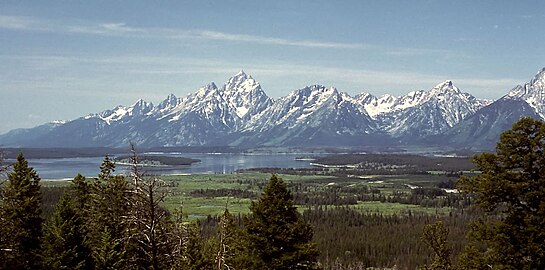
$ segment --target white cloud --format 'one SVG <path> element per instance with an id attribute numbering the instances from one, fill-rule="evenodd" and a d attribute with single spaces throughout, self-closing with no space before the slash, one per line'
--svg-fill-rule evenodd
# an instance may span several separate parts
<path id="1" fill-rule="evenodd" d="M 16 30 L 27 30 L 36 28 L 36 22 L 30 18 L 26 17 L 16 16 L 10 16 L 0 15 L 0 28 Z"/>
<path id="2" fill-rule="evenodd" d="M 194 32 L 197 36 L 206 39 L 229 41 L 243 42 L 273 45 L 300 46 L 298 47 L 324 48 L 347 49 L 365 49 L 369 47 L 363 44 L 347 43 L 322 42 L 318 41 L 306 40 L 292 40 L 286 39 L 252 35 L 234 34 L 211 31 L 197 31 L 199 32 Z"/>
<path id="3" fill-rule="evenodd" d="M 10 16 L 0 15 L 0 28 L 15 30 L 38 31 L 45 31 L 99 35 L 118 36 L 146 38 L 181 39 L 199 39 L 225 41 L 240 42 L 270 45 L 295 46 L 299 47 L 320 48 L 351 49 L 364 49 L 369 47 L 367 45 L 354 43 L 346 43 L 326 42 L 311 40 L 295 40 L 280 38 L 255 35 L 238 34 L 204 30 L 184 30 L 165 28 L 137 28 L 128 26 L 124 23 L 75 24 L 58 24 L 52 21 L 19 16 Z"/>

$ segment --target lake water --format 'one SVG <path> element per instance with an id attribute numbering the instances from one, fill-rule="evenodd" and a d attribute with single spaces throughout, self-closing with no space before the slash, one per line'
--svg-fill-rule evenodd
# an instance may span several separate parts
<path id="1" fill-rule="evenodd" d="M 157 175 L 162 174 L 180 174 L 203 173 L 230 173 L 242 169 L 261 168 L 266 167 L 289 168 L 311 168 L 309 160 L 295 160 L 296 157 L 304 155 L 300 153 L 296 154 L 234 154 L 228 153 L 224 154 L 213 153 L 209 154 L 195 153 L 165 153 L 160 155 L 180 156 L 202 160 L 201 162 L 188 166 L 144 168 L 144 171 L 149 174 Z M 99 167 L 104 157 L 85 157 L 83 158 L 29 159 L 29 166 L 33 167 L 38 173 L 42 179 L 59 179 L 72 178 L 79 173 L 88 177 L 94 177 L 98 175 L 99 171 Z M 127 173 L 129 168 L 118 164 L 116 172 L 121 173 Z M 147 152 L 141 155 L 149 155 Z"/>

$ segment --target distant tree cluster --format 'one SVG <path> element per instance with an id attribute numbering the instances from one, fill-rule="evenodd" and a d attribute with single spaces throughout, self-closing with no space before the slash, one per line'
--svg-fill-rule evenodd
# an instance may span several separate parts
<path id="1" fill-rule="evenodd" d="M 314 162 L 318 164 L 329 165 L 333 166 L 338 165 L 354 165 L 358 170 L 381 171 L 415 172 L 436 171 L 461 171 L 474 169 L 474 167 L 469 158 L 461 157 L 433 157 L 410 154 L 346 154 L 342 155 L 334 155 L 318 158 Z"/>
<path id="2" fill-rule="evenodd" d="M 201 160 L 182 157 L 164 156 L 149 155 L 147 156 L 139 157 L 138 163 L 144 165 L 166 165 L 170 166 L 189 165 L 193 163 L 199 162 Z M 115 157 L 115 162 L 126 163 L 131 163 L 131 156 L 122 156 Z"/>
<path id="3" fill-rule="evenodd" d="M 250 190 L 234 189 L 228 189 L 225 188 L 221 189 L 202 189 L 194 190 L 190 192 L 190 195 L 196 197 L 205 197 L 209 198 L 218 197 L 228 197 L 245 198 L 249 198 L 253 199 L 258 197 L 257 193 Z"/>

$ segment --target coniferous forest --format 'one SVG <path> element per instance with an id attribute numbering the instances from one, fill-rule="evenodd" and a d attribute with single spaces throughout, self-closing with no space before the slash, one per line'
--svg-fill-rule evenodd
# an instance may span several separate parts
<path id="1" fill-rule="evenodd" d="M 283 181 L 278 175 L 272 174 L 269 179 L 255 182 L 260 191 L 227 189 L 196 189 L 189 195 L 205 199 L 215 196 L 227 196 L 252 200 L 247 214 L 232 214 L 227 203 L 221 215 L 192 219 L 182 205 L 173 209 L 166 207 L 165 201 L 170 195 L 170 183 L 158 177 L 145 175 L 139 166 L 137 152 L 132 148 L 130 174 L 117 174 L 114 160 L 106 156 L 100 167 L 100 174 L 93 178 L 77 175 L 68 185 L 42 186 L 39 175 L 21 153 L 13 165 L 1 167 L 0 242 L 0 269 L 365 269 L 371 267 L 393 269 L 545 269 L 545 165 L 545 123 L 525 117 L 502 134 L 495 153 L 480 153 L 472 159 L 477 169 L 471 174 L 453 174 L 449 180 L 436 184 L 436 188 L 417 188 L 408 193 L 394 191 L 386 193 L 363 187 L 317 189 L 310 185 Z M 374 211 L 359 211 L 358 206 L 366 202 L 389 205 L 411 205 L 435 209 L 427 212 L 407 210 L 390 214 L 385 208 Z M 438 187 L 457 188 L 461 193 L 446 193 Z"/>

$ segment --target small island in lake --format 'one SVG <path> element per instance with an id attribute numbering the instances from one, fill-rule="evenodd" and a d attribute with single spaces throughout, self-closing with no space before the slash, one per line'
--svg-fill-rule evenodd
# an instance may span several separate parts
<path id="1" fill-rule="evenodd" d="M 179 166 L 190 165 L 201 161 L 199 159 L 195 159 L 183 157 L 163 156 L 157 156 L 138 156 L 138 165 L 147 166 Z M 131 156 L 120 156 L 115 158 L 115 161 L 119 164 L 123 165 L 124 164 L 131 164 Z"/>

